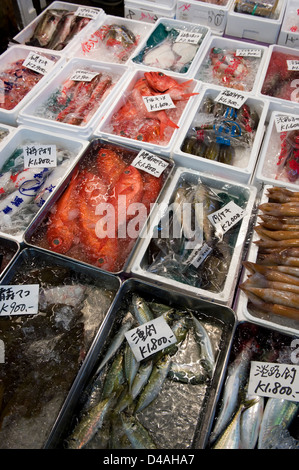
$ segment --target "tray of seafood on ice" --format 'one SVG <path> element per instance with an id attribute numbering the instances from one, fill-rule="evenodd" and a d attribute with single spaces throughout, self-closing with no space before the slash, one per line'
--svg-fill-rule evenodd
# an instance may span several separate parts
<path id="1" fill-rule="evenodd" d="M 168 18 L 160 18 L 156 23 L 154 28 L 143 42 L 132 59 L 133 64 L 161 69 L 167 71 L 177 73 L 184 77 L 193 77 L 195 73 L 197 63 L 205 44 L 210 36 L 210 28 L 200 25 Z"/>
<path id="2" fill-rule="evenodd" d="M 199 60 L 195 74 L 195 78 L 207 84 L 227 87 L 247 92 L 256 93 L 259 84 L 260 78 L 268 53 L 268 48 L 259 44 L 255 44 L 244 41 L 234 40 L 234 39 L 211 36 L 207 42 Z"/>
<path id="3" fill-rule="evenodd" d="M 214 420 L 210 427 L 207 448 L 211 450 L 218 449 L 298 449 L 299 441 L 299 405 L 296 374 L 298 366 L 298 336 L 283 334 L 270 328 L 259 326 L 249 322 L 243 322 L 237 326 L 233 339 L 226 372 L 215 411 Z"/>
<path id="4" fill-rule="evenodd" d="M 299 78 L 299 72 L 298 68 L 299 58 L 299 50 L 287 47 L 276 45 L 271 45 L 269 48 L 269 52 L 262 73 L 257 91 L 257 94 L 266 98 L 277 104 L 292 104 L 295 108 L 299 102 L 299 99 L 297 86 Z"/>
<path id="5" fill-rule="evenodd" d="M 17 124 L 32 124 L 40 128 L 54 130 L 65 135 L 72 135 L 76 137 L 89 139 L 103 116 L 105 110 L 118 93 L 128 74 L 128 68 L 124 65 L 103 63 L 86 59 L 74 58 L 69 60 L 67 64 L 53 78 L 25 107 L 19 115 Z"/>
<path id="6" fill-rule="evenodd" d="M 17 119 L 20 111 L 24 106 L 39 90 L 43 88 L 52 77 L 65 64 L 65 58 L 58 52 L 48 52 L 38 48 L 30 48 L 23 46 L 12 46 L 0 55 L 0 122 L 13 126 L 17 125 Z"/>
<path id="7" fill-rule="evenodd" d="M 8 236 L 20 242 L 23 240 L 24 232 L 38 214 L 46 200 L 51 197 L 88 146 L 88 141 L 67 138 L 50 132 L 42 132 L 32 127 L 19 126 L 1 150 L 0 168 L 0 233 L 4 236 Z"/>
<path id="8" fill-rule="evenodd" d="M 172 153 L 173 160 L 179 165 L 207 172 L 219 177 L 226 178 L 245 184 L 250 182 L 254 171 L 260 148 L 263 139 L 268 108 L 268 102 L 246 93 L 237 92 L 238 98 L 234 98 L 234 93 L 224 88 L 215 87 L 211 88 L 203 87 L 197 101 L 185 122 L 178 137 L 175 142 Z"/>
<path id="9" fill-rule="evenodd" d="M 122 95 L 118 97 L 117 101 L 107 113 L 94 133 L 94 137 L 100 137 L 124 144 L 128 144 L 164 155 L 169 156 L 176 137 L 183 123 L 193 106 L 195 96 L 197 96 L 200 83 L 193 79 L 187 80 L 161 71 L 139 68 L 131 73 L 126 84 L 122 89 Z"/>
<path id="10" fill-rule="evenodd" d="M 227 305 L 231 305 L 241 265 L 241 261 L 248 230 L 251 223 L 251 214 L 255 200 L 256 188 L 240 184 L 187 168 L 179 167 L 174 174 L 162 199 L 150 218 L 150 226 L 142 237 L 142 242 L 130 265 L 131 273 L 135 276 L 147 279 L 154 283 L 170 285 L 183 292 L 194 293 L 201 298 Z"/>
<path id="11" fill-rule="evenodd" d="M 71 52 L 73 57 L 88 58 L 94 60 L 99 60 L 103 62 L 127 64 L 130 59 L 133 55 L 140 44 L 153 28 L 153 24 L 137 21 L 133 19 L 119 17 L 111 15 L 107 15 L 102 19 L 102 23 L 82 35 L 73 47 Z"/>
<path id="12" fill-rule="evenodd" d="M 151 211 L 173 170 L 173 161 L 165 157 L 161 157 L 126 146 L 95 138 L 91 143 L 65 183 L 47 205 L 40 218 L 34 221 L 26 232 L 25 239 L 28 244 L 49 251 L 58 253 L 63 256 L 118 274 L 124 271 L 130 259 Z"/>
<path id="13" fill-rule="evenodd" d="M 263 190 L 258 209 L 258 217 L 255 223 L 254 230 L 246 261 L 243 261 L 243 271 L 236 298 L 236 311 L 239 319 L 244 319 L 291 334 L 299 334 L 299 296 L 298 292 L 299 266 L 298 248 L 299 242 L 299 211 L 298 207 L 299 193 L 281 186 L 266 185 Z"/>
<path id="14" fill-rule="evenodd" d="M 275 111 L 271 115 L 265 136 L 261 153 L 260 154 L 254 178 L 257 183 L 261 185 L 263 184 L 283 186 L 296 191 L 299 187 L 299 116 Z"/>
<path id="15" fill-rule="evenodd" d="M 43 253 L 38 250 L 25 248 L 17 257 L 1 281 L 1 294 L 0 335 L 5 348 L 5 360 L 0 368 L 1 388 L 0 417 L 0 449 L 43 449 L 65 400 L 76 382 L 78 374 L 85 369 L 89 353 L 100 332 L 120 286 L 120 279 L 108 273 L 100 273 L 92 268 L 80 266 L 76 263 L 60 259 L 57 255 Z"/>
<path id="16" fill-rule="evenodd" d="M 207 429 L 225 366 L 235 326 L 235 314 L 230 308 L 203 301 L 194 296 L 188 296 L 130 278 L 121 287 L 97 343 L 97 348 L 90 356 L 90 374 L 84 376 L 68 402 L 63 408 L 47 443 L 46 448 L 93 449 L 177 449 L 204 448 Z"/>
<path id="17" fill-rule="evenodd" d="M 20 243 L 14 240 L 7 237 L 6 238 L 2 237 L 0 237 L 0 276 L 3 277 L 18 254 L 20 250 Z"/>
<path id="18" fill-rule="evenodd" d="M 28 46 L 32 46 L 55 51 L 62 51 L 64 55 L 68 55 L 74 45 L 76 40 L 87 30 L 88 30 L 99 22 L 105 14 L 103 9 L 85 6 L 66 2 L 54 1 L 27 26 L 13 38 L 13 43 L 18 43 Z"/>

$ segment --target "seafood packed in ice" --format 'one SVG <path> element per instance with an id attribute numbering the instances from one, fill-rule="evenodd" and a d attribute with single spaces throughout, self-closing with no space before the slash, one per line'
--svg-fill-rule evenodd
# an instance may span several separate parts
<path id="1" fill-rule="evenodd" d="M 0 274 L 2 274 L 4 270 L 8 265 L 12 259 L 16 254 L 18 250 L 18 245 L 15 243 L 9 240 L 4 239 L 0 239 Z"/>
<path id="2" fill-rule="evenodd" d="M 121 105 L 112 115 L 111 119 L 100 131 L 144 142 L 152 143 L 158 145 L 166 145 L 170 140 L 175 130 L 179 128 L 178 123 L 182 113 L 190 97 L 199 93 L 192 93 L 195 83 L 193 79 L 181 82 L 177 79 L 157 71 L 151 71 L 142 73 L 141 78 L 137 79 L 131 90 L 126 92 L 124 97 L 121 100 Z M 169 108 L 168 103 L 162 107 L 158 107 L 161 100 L 157 101 L 155 97 L 163 97 L 171 99 Z M 154 98 L 154 102 L 150 98 Z"/>
<path id="3" fill-rule="evenodd" d="M 299 102 L 299 98 L 297 86 L 299 77 L 299 72 L 296 66 L 298 62 L 298 55 L 295 54 L 282 52 L 278 50 L 273 50 L 270 59 L 261 89 L 261 94 L 277 98 L 296 102 Z M 291 64 L 295 64 L 294 68 Z"/>
<path id="4" fill-rule="evenodd" d="M 3 68 L 0 73 L 0 108 L 8 111 L 13 110 L 44 76 L 43 73 L 36 72 L 25 66 L 23 64 L 25 60 L 20 59 Z M 44 56 L 55 62 L 58 58 L 48 55 Z"/>
<path id="5" fill-rule="evenodd" d="M 299 314 L 299 207 L 299 192 L 292 191 L 282 187 L 270 187 L 267 191 L 268 202 L 260 203 L 258 216 L 261 220 L 255 228 L 255 232 L 259 238 L 255 243 L 258 248 L 256 262 L 244 261 L 244 266 L 250 273 L 246 280 L 239 287 L 248 296 L 248 310 L 264 318 L 279 316 L 293 320 L 298 328 Z"/>
<path id="6" fill-rule="evenodd" d="M 207 28 L 189 25 L 189 27 L 183 26 L 178 23 L 178 28 L 175 23 L 169 24 L 161 22 L 154 30 L 149 37 L 141 51 L 132 59 L 135 63 L 152 67 L 156 67 L 162 69 L 178 73 L 187 73 L 194 59 L 201 44 L 207 33 Z"/>
<path id="7" fill-rule="evenodd" d="M 280 397 L 264 396 L 248 392 L 251 360 L 265 363 L 265 367 L 273 367 L 273 373 L 275 364 L 286 364 L 289 371 L 292 367 L 291 359 L 293 354 L 292 340 L 299 341 L 297 339 L 250 324 L 245 323 L 238 327 L 233 343 L 225 381 L 219 402 L 215 420 L 209 439 L 209 447 L 213 449 L 299 449 L 299 402 L 288 400 L 286 393 Z"/>
<path id="8" fill-rule="evenodd" d="M 219 320 L 210 317 L 204 312 L 163 304 L 153 298 L 149 301 L 141 294 L 134 292 L 129 294 L 118 311 L 116 320 L 109 338 L 99 359 L 94 373 L 83 391 L 79 400 L 79 409 L 66 430 L 66 437 L 61 445 L 68 448 L 85 449 L 107 448 L 122 449 L 191 448 L 199 417 L 199 410 L 202 409 L 205 397 L 211 387 L 211 383 L 217 363 L 223 327 Z M 125 334 L 134 328 L 147 324 L 161 316 L 170 327 L 175 336 L 175 343 L 138 361 L 126 338 Z"/>
<path id="9" fill-rule="evenodd" d="M 88 70 L 84 67 L 83 73 L 78 80 L 74 77 L 75 72 L 48 97 L 48 99 L 38 106 L 34 113 L 35 116 L 40 117 L 62 123 L 78 126 L 86 126 L 90 121 L 105 99 L 110 93 L 120 77 L 118 73 L 105 71 L 101 72 Z M 84 71 L 88 75 L 94 72 L 92 80 L 84 79 Z"/>
<path id="10" fill-rule="evenodd" d="M 38 314 L 32 315 L 0 315 L 0 335 L 5 347 L 5 363 L 1 364 L 0 373 L 0 449 L 35 449 L 43 447 L 95 335 L 106 314 L 115 294 L 115 288 L 112 284 L 96 281 L 85 273 L 74 271 L 71 267 L 54 264 L 38 257 L 24 261 L 12 278 L 11 284 L 19 285 L 26 292 L 26 284 L 39 284 Z M 0 286 L 2 299 L 11 294 Z"/>
<path id="11" fill-rule="evenodd" d="M 0 171 L 0 231 L 15 236 L 19 235 L 26 229 L 33 218 L 64 177 L 68 170 L 72 162 L 74 156 L 73 152 L 61 146 L 56 146 L 56 166 L 26 166 L 24 155 L 27 151 L 32 152 L 32 157 L 34 156 L 34 152 L 43 147 L 36 142 L 25 140 L 23 145 L 19 145 L 6 161 L 2 165 Z"/>
<path id="12" fill-rule="evenodd" d="M 145 257 L 145 268 L 147 272 L 183 283 L 209 292 L 220 293 L 223 289 L 228 273 L 236 241 L 240 227 L 240 220 L 225 233 L 219 226 L 213 224 L 209 218 L 214 213 L 223 208 L 232 201 L 236 203 L 242 211 L 246 204 L 245 198 L 231 195 L 229 189 L 229 185 L 222 191 L 215 190 L 203 183 L 199 177 L 197 183 L 192 183 L 182 178 L 175 190 L 167 210 L 156 227 Z"/>
<path id="13" fill-rule="evenodd" d="M 286 179 L 288 181 L 292 183 L 297 183 L 299 176 L 299 131 L 292 131 L 281 134 L 281 145 L 280 152 L 278 157 L 277 166 L 276 179 L 282 180 Z"/>
<path id="14" fill-rule="evenodd" d="M 75 11 L 64 10 L 62 9 L 48 9 L 42 16 L 36 26 L 32 36 L 25 44 L 31 46 L 45 48 L 58 51 L 63 50 L 72 39 L 90 22 L 90 18 L 78 16 Z"/>
<path id="15" fill-rule="evenodd" d="M 239 48 L 212 47 L 207 55 L 200 65 L 195 78 L 207 83 L 240 90 L 248 92 L 252 91 L 256 78 L 257 71 L 260 65 L 263 54 L 261 49 L 254 48 L 255 51 L 260 51 L 260 54 L 247 55 L 248 48 L 248 44 L 244 45 L 244 47 L 241 43 Z"/>
<path id="16" fill-rule="evenodd" d="M 278 9 L 278 4 L 279 0 L 261 0 L 257 1 L 253 0 L 235 0 L 234 9 L 235 12 L 248 14 L 252 15 L 266 18 L 277 19 L 279 14 Z"/>
<path id="17" fill-rule="evenodd" d="M 118 63 L 125 63 L 139 44 L 141 37 L 140 33 L 134 33 L 130 25 L 113 23 L 111 24 L 104 24 L 87 38 L 81 42 L 80 49 L 81 56 L 96 60 L 96 59 L 107 62 Z"/>
<path id="18" fill-rule="evenodd" d="M 138 153 L 127 148 L 107 143 L 95 143 L 73 173 L 71 180 L 65 191 L 51 210 L 48 218 L 43 224 L 39 233 L 34 234 L 30 242 L 50 250 L 91 264 L 106 270 L 114 272 L 120 271 L 125 263 L 148 216 L 151 206 L 156 201 L 170 169 L 165 169 L 162 174 L 158 177 L 139 169 L 132 164 Z"/>
<path id="19" fill-rule="evenodd" d="M 211 96 L 206 96 L 197 112 L 181 146 L 181 150 L 189 154 L 230 165 L 241 167 L 246 167 L 248 163 L 248 152 L 250 152 L 259 121 L 259 117 L 254 107 L 245 103 L 239 109 L 230 107 L 216 101 Z"/>

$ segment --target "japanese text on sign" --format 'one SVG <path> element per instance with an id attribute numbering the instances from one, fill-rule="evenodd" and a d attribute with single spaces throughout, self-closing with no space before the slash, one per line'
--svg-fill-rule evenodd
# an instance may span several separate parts
<path id="1" fill-rule="evenodd" d="M 259 49 L 237 49 L 235 54 L 236 56 L 251 57 L 261 57 L 261 50 Z"/>
<path id="2" fill-rule="evenodd" d="M 143 99 L 148 112 L 158 111 L 160 110 L 174 108 L 176 107 L 173 102 L 169 94 L 163 94 L 165 95 L 147 96 L 143 96 Z"/>
<path id="3" fill-rule="evenodd" d="M 25 314 L 38 314 L 38 303 L 39 285 L 35 284 L 31 285 L 4 285 L 0 286 L 0 316 L 20 315 Z"/>
<path id="4" fill-rule="evenodd" d="M 299 401 L 299 366 L 286 364 L 268 363 L 252 361 L 251 366 L 249 382 L 248 393 L 266 397 L 283 398 L 292 401 Z"/>
<path id="5" fill-rule="evenodd" d="M 131 164 L 136 168 L 142 170 L 154 176 L 159 177 L 161 175 L 168 165 L 164 160 L 151 153 L 144 150 L 141 150 Z"/>
<path id="6" fill-rule="evenodd" d="M 195 255 L 192 261 L 192 265 L 196 268 L 198 268 L 203 262 L 210 253 L 212 250 L 212 248 L 208 245 L 205 243 L 204 243 L 199 250 Z"/>
<path id="7" fill-rule="evenodd" d="M 180 31 L 179 34 L 175 40 L 175 42 L 185 42 L 191 44 L 198 44 L 203 34 L 194 32 L 186 31 Z"/>
<path id="8" fill-rule="evenodd" d="M 244 104 L 247 99 L 247 97 L 240 93 L 226 89 L 219 93 L 215 99 L 218 102 L 238 109 Z"/>
<path id="9" fill-rule="evenodd" d="M 57 167 L 57 162 L 56 145 L 28 145 L 23 147 L 24 163 L 24 168 L 28 168 L 37 167 L 42 168 L 53 167 Z"/>
<path id="10" fill-rule="evenodd" d="M 216 227 L 220 226 L 224 234 L 227 231 L 242 219 L 245 215 L 245 211 L 237 205 L 234 201 L 230 201 L 230 202 L 220 209 L 209 215 L 208 216 L 211 223 Z"/>
<path id="11" fill-rule="evenodd" d="M 176 338 L 173 332 L 162 316 L 160 316 L 129 331 L 124 334 L 138 362 L 165 348 L 177 342 Z"/>
<path id="12" fill-rule="evenodd" d="M 39 54 L 32 52 L 30 52 L 25 60 L 24 59 L 23 65 L 28 68 L 36 72 L 40 73 L 44 75 L 48 73 L 55 64 L 55 62 Z"/>
<path id="13" fill-rule="evenodd" d="M 80 69 L 76 70 L 70 79 L 74 81 L 83 81 L 87 82 L 91 81 L 94 77 L 98 75 L 98 72 L 93 72 L 85 70 L 78 70 Z"/>
<path id="14" fill-rule="evenodd" d="M 80 6 L 75 12 L 75 15 L 78 16 L 92 19 L 96 19 L 98 17 L 99 11 L 96 10 L 92 8 L 84 7 Z"/>
<path id="15" fill-rule="evenodd" d="M 280 132 L 285 132 L 293 130 L 298 130 L 299 128 L 299 116 L 293 115 L 279 115 L 275 116 L 275 123 L 277 132 L 282 133 Z"/>
<path id="16" fill-rule="evenodd" d="M 297 71 L 299 70 L 299 60 L 287 60 L 287 68 L 288 70 Z"/>

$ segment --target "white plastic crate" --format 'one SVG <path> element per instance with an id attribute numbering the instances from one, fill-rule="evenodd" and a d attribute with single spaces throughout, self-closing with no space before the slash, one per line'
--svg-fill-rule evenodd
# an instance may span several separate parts
<path id="1" fill-rule="evenodd" d="M 275 18 L 270 18 L 259 16 L 252 14 L 241 13 L 234 11 L 236 2 L 236 0 L 234 1 L 229 10 L 225 32 L 226 35 L 241 38 L 246 40 L 247 39 L 268 44 L 273 44 L 277 41 L 284 15 L 286 4 L 286 0 L 279 0 L 275 11 L 276 13 Z"/>
<path id="2" fill-rule="evenodd" d="M 69 60 L 63 69 L 53 77 L 53 78 L 28 104 L 19 115 L 18 120 L 18 124 L 33 125 L 41 129 L 47 129 L 70 136 L 73 136 L 85 139 L 89 139 L 92 135 L 107 107 L 115 99 L 121 88 L 122 83 L 124 82 L 128 73 L 128 67 L 124 65 L 103 63 L 87 59 L 74 58 Z M 86 123 L 79 125 L 56 121 L 54 115 L 52 119 L 47 117 L 45 111 L 49 99 L 51 100 L 57 91 L 62 89 L 64 85 L 73 75 L 78 70 L 90 71 L 96 73 L 102 73 L 111 77 L 115 85 L 108 90 L 109 92 L 99 104 L 98 108 L 92 116 L 88 119 Z M 83 99 L 85 94 L 82 94 Z M 37 115 L 38 111 L 40 115 Z"/>
<path id="3" fill-rule="evenodd" d="M 179 20 L 188 21 L 210 27 L 212 34 L 221 35 L 224 33 L 227 21 L 228 13 L 233 0 L 223 0 L 222 5 L 218 5 L 208 2 L 197 0 L 190 0 L 187 2 L 183 0 L 177 0 L 176 17 Z"/>
<path id="4" fill-rule="evenodd" d="M 200 91 L 200 95 L 194 107 L 186 120 L 176 141 L 172 152 L 172 156 L 175 162 L 179 165 L 208 173 L 217 177 L 224 178 L 247 185 L 251 180 L 257 160 L 265 129 L 268 109 L 268 104 L 267 100 L 261 100 L 250 94 L 244 94 L 247 98 L 245 103 L 257 113 L 259 120 L 252 142 L 245 147 L 239 145 L 235 150 L 235 155 L 232 164 L 224 163 L 193 155 L 182 150 L 183 143 L 186 137 L 192 128 L 196 127 L 197 117 L 205 101 L 210 98 L 214 100 L 224 88 L 216 87 L 203 87 Z M 227 127 L 224 126 L 223 131 L 219 134 L 227 138 L 233 137 L 233 133 L 237 132 L 241 129 L 239 125 L 235 125 L 233 120 L 227 119 Z M 231 134 L 226 134 L 230 128 Z M 216 133 L 215 135 L 215 143 L 216 141 Z"/>
<path id="5" fill-rule="evenodd" d="M 178 134 L 181 130 L 182 125 L 193 107 L 195 95 L 190 97 L 187 101 L 180 102 L 179 106 L 182 108 L 184 102 L 185 104 L 177 123 L 178 128 L 174 130 L 172 134 L 167 141 L 160 144 L 156 144 L 149 142 L 114 134 L 110 124 L 112 118 L 115 113 L 119 111 L 121 107 L 125 105 L 137 81 L 144 77 L 144 73 L 149 71 L 149 69 L 141 67 L 133 71 L 132 71 L 125 84 L 120 95 L 113 105 L 107 110 L 105 115 L 94 133 L 94 137 L 101 137 L 124 145 L 129 144 L 136 148 L 140 148 L 152 152 L 166 156 L 170 156 L 173 145 Z M 184 89 L 184 92 L 191 93 L 197 93 L 201 85 L 196 80 L 190 79 L 192 83 L 188 83 L 188 88 Z M 183 84 L 186 80 L 179 76 L 168 73 L 170 74 L 165 74 L 171 78 L 174 78 L 179 84 Z M 170 119 L 173 116 L 169 115 Z M 133 117 L 131 122 L 134 122 Z"/>
<path id="6" fill-rule="evenodd" d="M 176 12 L 176 3 L 177 2 L 173 1 L 166 3 L 159 2 L 159 4 L 149 1 L 135 2 L 131 0 L 125 0 L 124 5 L 124 17 L 126 18 L 144 22 L 149 23 L 155 23 L 159 18 L 166 17 L 171 18 L 175 18 Z"/>
<path id="7" fill-rule="evenodd" d="M 202 52 L 211 34 L 210 28 L 196 24 L 184 21 L 180 21 L 176 19 L 164 18 L 159 18 L 151 31 L 146 38 L 138 48 L 131 60 L 134 66 L 148 67 L 153 68 L 158 68 L 166 72 L 177 73 L 184 77 L 188 77 L 193 78 Z M 185 52 L 187 59 L 185 65 L 183 60 L 175 61 L 179 57 L 178 53 L 173 52 L 174 45 L 184 45 L 188 44 L 188 39 L 183 39 L 187 42 L 175 42 L 174 30 L 178 31 L 177 38 L 180 32 L 190 34 L 189 45 L 191 51 L 194 52 L 194 56 L 190 56 L 190 60 L 188 59 L 189 49 Z M 160 46 L 165 62 L 158 63 L 155 58 L 148 64 L 146 59 L 149 53 L 155 52 Z M 194 39 L 196 42 L 192 42 L 192 35 Z M 165 51 L 165 46 L 168 47 Z M 175 65 L 179 63 L 180 65 Z"/>
<path id="8" fill-rule="evenodd" d="M 283 21 L 277 42 L 277 44 L 288 47 L 299 48 L 299 6 L 297 0 L 288 0 Z"/>

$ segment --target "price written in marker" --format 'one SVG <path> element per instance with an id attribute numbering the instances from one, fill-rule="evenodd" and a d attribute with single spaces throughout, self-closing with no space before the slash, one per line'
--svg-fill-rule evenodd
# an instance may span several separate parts
<path id="1" fill-rule="evenodd" d="M 28 145 L 23 147 L 24 163 L 24 168 L 30 168 L 35 167 L 40 168 L 57 167 L 57 160 L 56 145 Z"/>
<path id="2" fill-rule="evenodd" d="M 225 233 L 243 218 L 246 212 L 240 207 L 232 201 L 230 202 L 220 209 L 209 215 L 208 216 L 210 221 L 216 228 L 220 228 L 224 234 Z"/>
<path id="3" fill-rule="evenodd" d="M 167 167 L 169 164 L 162 159 L 151 153 L 144 150 L 141 150 L 131 164 L 136 168 L 142 170 L 154 176 L 159 177 Z"/>
<path id="4" fill-rule="evenodd" d="M 298 130 L 299 128 L 299 116 L 293 115 L 288 115 L 290 114 L 286 115 L 279 115 L 275 116 L 275 121 L 276 129 L 278 133 L 291 131 L 292 130 Z"/>
<path id="5" fill-rule="evenodd" d="M 2 285 L 0 288 L 0 316 L 20 315 L 25 314 L 37 314 L 38 312 L 39 289 L 39 285 L 35 284 L 29 285 Z"/>
<path id="6" fill-rule="evenodd" d="M 299 366 L 286 364 L 252 361 L 251 365 L 248 390 L 249 396 L 251 394 L 260 396 L 285 399 L 298 402 L 299 400 Z"/>
<path id="7" fill-rule="evenodd" d="M 55 62 L 40 54 L 38 54 L 34 52 L 30 52 L 26 58 L 23 63 L 24 66 L 34 71 L 42 74 L 45 75 L 50 71 L 55 64 Z"/>
<path id="8" fill-rule="evenodd" d="M 222 91 L 216 96 L 215 101 L 216 101 L 225 105 L 238 109 L 244 104 L 247 99 L 248 98 L 244 95 L 240 93 L 230 90 L 226 89 Z"/>
<path id="9" fill-rule="evenodd" d="M 98 72 L 92 72 L 87 70 L 83 70 L 77 69 L 73 74 L 71 77 L 71 80 L 76 81 L 81 81 L 90 82 L 94 77 L 98 75 Z"/>
<path id="10" fill-rule="evenodd" d="M 298 71 L 299 69 L 299 60 L 287 60 L 287 69 L 293 71 Z"/>
<path id="11" fill-rule="evenodd" d="M 180 31 L 176 39 L 175 38 L 175 42 L 182 42 L 197 45 L 200 40 L 202 37 L 202 33 L 199 33 L 187 31 Z"/>
<path id="12" fill-rule="evenodd" d="M 128 331 L 125 335 L 135 357 L 138 362 L 167 347 L 177 342 L 177 340 L 173 332 L 163 317 L 161 316 Z"/>
<path id="13" fill-rule="evenodd" d="M 75 15 L 78 16 L 92 19 L 96 19 L 98 17 L 99 13 L 99 11 L 95 10 L 96 9 L 81 6 L 75 11 Z"/>
<path id="14" fill-rule="evenodd" d="M 161 110 L 167 109 L 176 108 L 169 94 L 162 94 L 164 95 L 147 96 L 143 96 L 143 100 L 148 112 L 160 111 Z"/>

